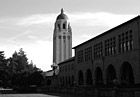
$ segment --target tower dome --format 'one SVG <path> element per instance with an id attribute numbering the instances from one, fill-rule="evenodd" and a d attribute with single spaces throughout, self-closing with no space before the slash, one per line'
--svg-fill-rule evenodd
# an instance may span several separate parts
<path id="1" fill-rule="evenodd" d="M 55 23 L 53 37 L 53 63 L 56 63 L 57 64 L 66 60 L 72 57 L 72 32 L 69 21 L 68 22 L 68 18 L 66 14 L 65 15 L 63 9 L 61 9 L 61 13 L 57 16 Z"/>
<path id="2" fill-rule="evenodd" d="M 68 19 L 67 15 L 63 13 L 65 12 L 64 11 L 62 7 L 61 12 L 57 17 L 57 20 L 62 19 Z"/>

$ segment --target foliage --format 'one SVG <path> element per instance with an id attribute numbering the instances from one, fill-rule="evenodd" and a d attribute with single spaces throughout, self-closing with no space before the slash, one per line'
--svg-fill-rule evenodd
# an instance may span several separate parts
<path id="1" fill-rule="evenodd" d="M 29 75 L 29 82 L 30 86 L 38 86 L 42 85 L 44 78 L 40 71 L 37 71 Z"/>
<path id="2" fill-rule="evenodd" d="M 34 65 L 32 61 L 29 64 L 28 59 L 25 52 L 24 52 L 22 48 L 17 52 L 15 51 L 12 56 L 13 57 L 11 57 L 7 59 L 6 59 L 4 55 L 4 51 L 1 51 L 0 54 L 0 87 L 12 87 L 10 88 L 19 87 L 29 87 L 33 85 L 34 85 L 38 86 L 42 84 L 43 80 L 42 71 Z"/>

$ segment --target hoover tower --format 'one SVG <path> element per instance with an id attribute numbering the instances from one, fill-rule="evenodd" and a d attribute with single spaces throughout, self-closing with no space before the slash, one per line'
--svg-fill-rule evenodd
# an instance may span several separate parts
<path id="1" fill-rule="evenodd" d="M 72 32 L 70 24 L 68 20 L 68 18 L 66 14 L 64 14 L 64 10 L 62 9 L 61 8 L 61 13 L 57 16 L 54 29 L 53 38 L 53 63 L 56 63 L 57 64 L 63 61 L 72 57 Z"/>

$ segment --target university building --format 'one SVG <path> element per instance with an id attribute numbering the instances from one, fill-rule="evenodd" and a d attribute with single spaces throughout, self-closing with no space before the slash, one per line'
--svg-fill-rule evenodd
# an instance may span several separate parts
<path id="1" fill-rule="evenodd" d="M 89 40 L 75 47 L 74 46 L 75 51 L 75 55 L 76 75 L 75 80 L 77 85 L 104 85 L 102 84 L 109 85 L 113 85 L 113 81 L 117 81 L 117 84 L 127 85 L 131 85 L 140 83 L 140 40 L 139 42 L 140 36 L 140 24 L 139 26 L 140 21 L 140 17 L 139 16 L 135 18 L 120 25 Z"/>
<path id="2" fill-rule="evenodd" d="M 57 87 L 62 88 L 69 88 L 90 87 L 95 88 L 104 86 L 107 87 L 113 87 L 116 85 L 123 87 L 135 87 L 135 86 L 140 84 L 140 16 L 138 16 L 128 21 L 109 30 L 101 34 L 74 47 L 73 48 L 75 51 L 75 55 L 76 56 L 72 57 L 72 51 L 71 53 L 72 47 L 72 32 L 68 18 L 64 13 L 62 8 L 60 15 L 57 18 L 55 25 L 54 36 L 54 40 L 53 38 L 54 43 L 53 62 L 57 63 L 59 67 L 59 73 L 55 76 L 57 76 Z"/>

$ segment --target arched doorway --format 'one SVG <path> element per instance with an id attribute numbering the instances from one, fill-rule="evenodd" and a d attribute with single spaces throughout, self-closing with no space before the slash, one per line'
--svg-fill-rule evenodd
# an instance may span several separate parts
<path id="1" fill-rule="evenodd" d="M 95 71 L 95 85 L 102 85 L 103 83 L 103 76 L 102 71 L 100 67 L 97 67 Z"/>
<path id="2" fill-rule="evenodd" d="M 89 69 L 87 69 L 86 74 L 86 85 L 92 85 L 93 83 L 91 70 Z"/>
<path id="3" fill-rule="evenodd" d="M 121 67 L 121 73 L 120 71 L 121 76 L 120 74 L 121 84 L 124 85 L 130 85 L 134 84 L 134 79 L 133 70 L 131 66 L 128 62 L 124 62 Z"/>
<path id="4" fill-rule="evenodd" d="M 112 66 L 114 65 L 109 65 L 106 70 L 106 81 L 108 85 L 113 85 L 113 80 L 117 79 L 116 78 L 116 72 L 114 67 Z"/>
<path id="5" fill-rule="evenodd" d="M 48 79 L 47 82 L 47 86 L 50 86 L 52 83 L 50 79 Z"/>
<path id="6" fill-rule="evenodd" d="M 81 69 L 78 73 L 78 83 L 79 85 L 83 85 L 84 83 L 83 71 L 82 73 Z"/>

